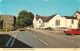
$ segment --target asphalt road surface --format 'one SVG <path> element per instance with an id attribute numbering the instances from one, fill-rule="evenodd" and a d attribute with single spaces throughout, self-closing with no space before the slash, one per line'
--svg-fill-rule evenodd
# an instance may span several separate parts
<path id="1" fill-rule="evenodd" d="M 63 35 L 63 36 L 52 34 L 47 35 L 47 31 L 46 34 L 41 33 L 30 30 L 25 30 L 27 31 L 23 31 L 18 34 L 17 39 L 25 43 L 26 44 L 27 44 L 32 47 L 35 48 L 79 48 L 80 46 L 80 45 L 79 41 L 75 41 L 74 39 L 76 39 L 72 37 L 65 35 L 67 36 Z M 70 38 L 69 39 L 69 37 L 70 37 Z M 71 38 L 73 39 L 70 39 Z"/>
<path id="2" fill-rule="evenodd" d="M 2 48 L 80 48 L 80 41 L 78 37 L 69 35 L 57 35 L 53 33 L 48 34 L 46 31 L 46 34 L 41 33 L 30 30 L 25 30 L 27 31 L 20 31 L 19 33 L 8 35 L 10 34 L 6 34 L 2 35 L 4 34 L 0 35 L 0 43 L 1 41 L 0 46 Z"/>

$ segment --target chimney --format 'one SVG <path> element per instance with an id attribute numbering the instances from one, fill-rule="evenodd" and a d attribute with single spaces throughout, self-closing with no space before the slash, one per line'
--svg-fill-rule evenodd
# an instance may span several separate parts
<path id="1" fill-rule="evenodd" d="M 75 11 L 78 12 L 78 10 Z"/>
<path id="2" fill-rule="evenodd" d="M 34 17 L 38 16 L 36 15 L 35 13 Z"/>

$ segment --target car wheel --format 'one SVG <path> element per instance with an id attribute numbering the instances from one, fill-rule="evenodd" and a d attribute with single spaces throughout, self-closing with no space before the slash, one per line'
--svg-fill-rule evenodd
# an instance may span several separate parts
<path id="1" fill-rule="evenodd" d="M 74 33 L 71 34 L 74 35 Z"/>

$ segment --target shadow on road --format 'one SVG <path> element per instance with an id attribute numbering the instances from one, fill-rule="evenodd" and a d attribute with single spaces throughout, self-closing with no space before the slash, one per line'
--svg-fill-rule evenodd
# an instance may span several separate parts
<path id="1" fill-rule="evenodd" d="M 11 36 L 7 34 L 0 34 L 0 48 L 32 48 L 32 47 L 22 42 L 17 39 L 16 38 L 12 47 L 10 47 L 10 46 L 13 40 L 11 40 L 8 46 L 5 46 L 6 44 L 9 40 Z"/>

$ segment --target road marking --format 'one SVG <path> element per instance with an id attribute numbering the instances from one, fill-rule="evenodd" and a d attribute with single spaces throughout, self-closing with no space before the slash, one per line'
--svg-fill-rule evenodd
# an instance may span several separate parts
<path id="1" fill-rule="evenodd" d="M 62 37 L 57 37 L 60 38 Z"/>
<path id="2" fill-rule="evenodd" d="M 76 43 L 78 42 L 74 42 L 72 43 Z"/>
<path id="3" fill-rule="evenodd" d="M 33 35 L 36 39 L 38 37 L 34 35 Z"/>
<path id="4" fill-rule="evenodd" d="M 27 31 L 25 32 L 27 32 L 31 34 L 33 34 L 31 32 Z"/>
<path id="5" fill-rule="evenodd" d="M 71 39 L 68 39 L 68 41 L 71 41 Z"/>
<path id="6" fill-rule="evenodd" d="M 73 39 L 72 42 L 75 42 Z"/>
<path id="7" fill-rule="evenodd" d="M 41 39 L 39 39 L 40 41 L 47 45 L 49 44 L 47 43 Z"/>
<path id="8" fill-rule="evenodd" d="M 67 40 L 67 38 L 63 39 L 66 40 Z"/>
<path id="9" fill-rule="evenodd" d="M 76 43 L 79 43 L 77 40 Z"/>
<path id="10" fill-rule="evenodd" d="M 5 46 L 8 46 L 14 35 L 14 33 L 6 44 Z"/>
<path id="11" fill-rule="evenodd" d="M 25 31 L 31 34 L 32 35 L 36 38 L 38 37 L 35 35 L 33 35 L 34 34 L 28 31 Z"/>
<path id="12" fill-rule="evenodd" d="M 80 44 L 79 42 L 78 44 Z"/>
<path id="13" fill-rule="evenodd" d="M 63 36 L 62 39 L 64 39 Z"/>
<path id="14" fill-rule="evenodd" d="M 17 33 L 16 33 L 12 42 L 10 46 L 11 47 L 12 47 L 15 41 L 15 39 L 17 35 Z"/>
<path id="15" fill-rule="evenodd" d="M 58 37 L 57 35 L 56 37 Z"/>

